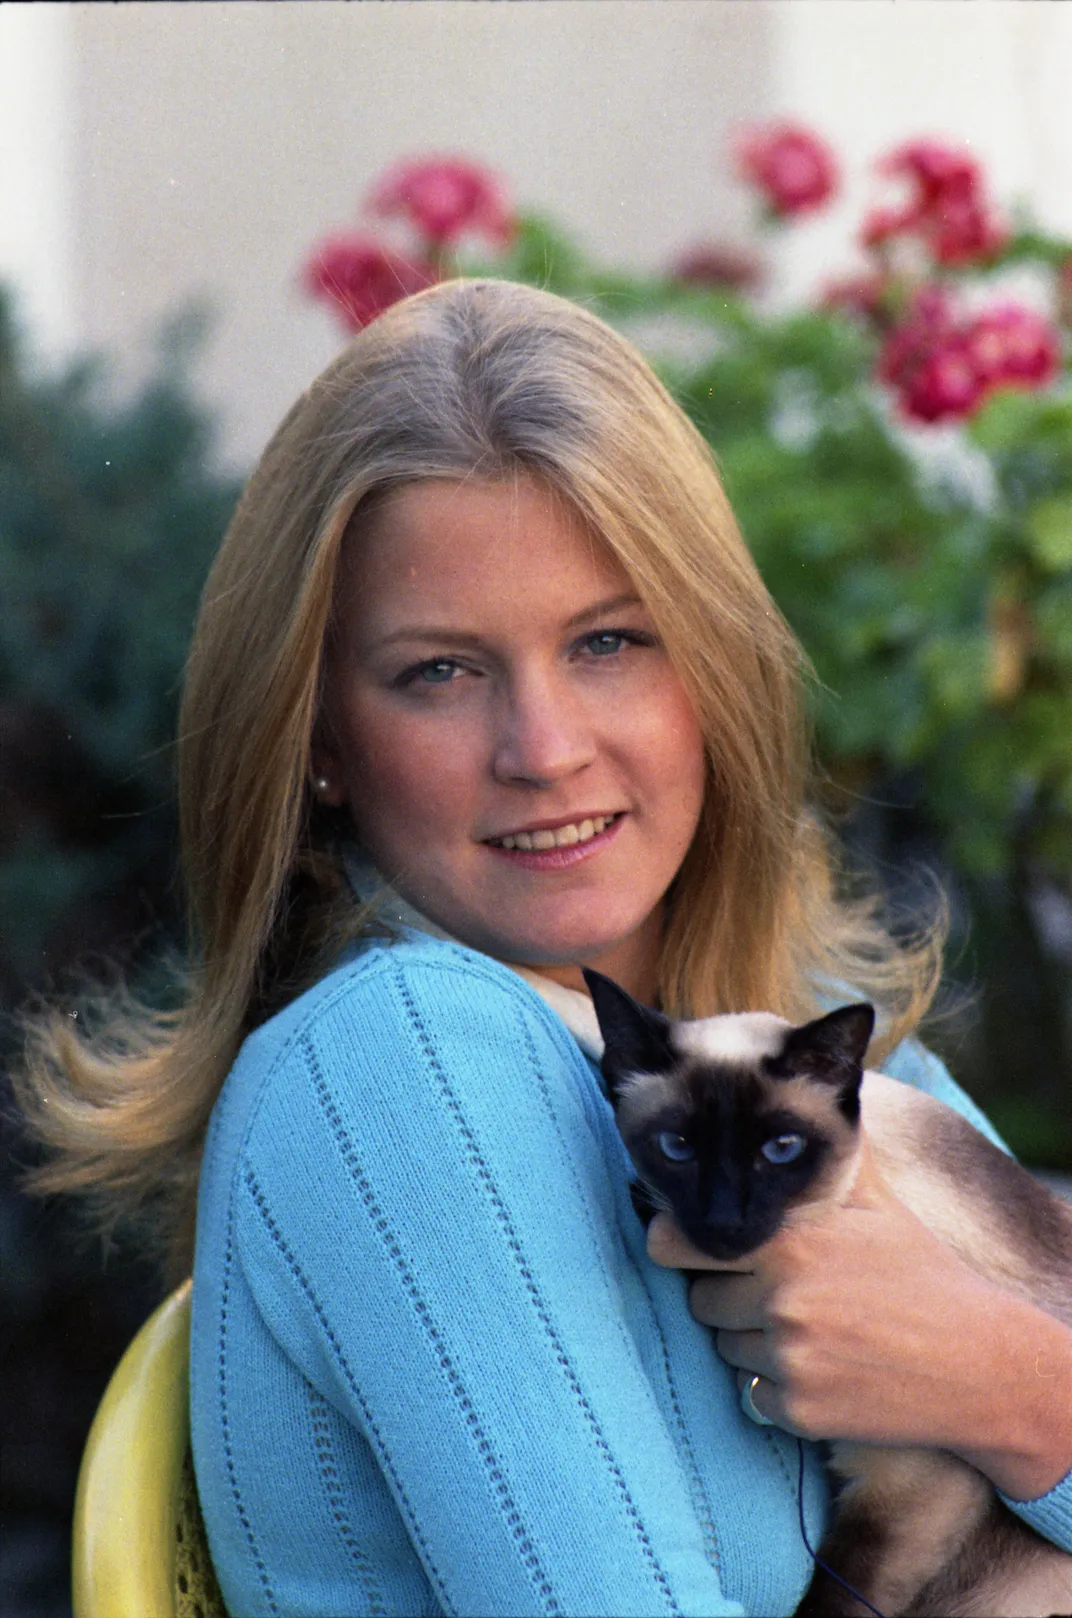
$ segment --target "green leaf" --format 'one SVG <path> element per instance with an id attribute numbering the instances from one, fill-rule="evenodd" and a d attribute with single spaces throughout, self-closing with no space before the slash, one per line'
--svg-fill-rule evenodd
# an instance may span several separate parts
<path id="1" fill-rule="evenodd" d="M 1043 567 L 1056 573 L 1072 568 L 1072 493 L 1035 501 L 1028 509 L 1025 520 L 1025 527 L 1032 553 Z"/>

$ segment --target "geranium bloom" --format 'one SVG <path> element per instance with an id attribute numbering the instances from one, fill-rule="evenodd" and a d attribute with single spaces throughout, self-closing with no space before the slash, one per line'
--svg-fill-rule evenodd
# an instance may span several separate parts
<path id="1" fill-rule="evenodd" d="M 908 180 L 912 194 L 901 208 L 879 207 L 864 220 L 862 235 L 863 245 L 872 248 L 898 236 L 913 235 L 923 243 L 935 261 L 948 266 L 962 265 L 994 255 L 1006 236 L 985 199 L 979 167 L 972 157 L 931 140 L 909 142 L 884 158 L 878 167 L 883 174 Z"/>
<path id="2" fill-rule="evenodd" d="M 879 378 L 895 387 L 900 408 L 908 418 L 931 423 L 948 418 L 962 418 L 970 414 L 982 398 L 983 385 L 973 365 L 963 329 L 957 321 L 942 290 L 928 286 L 918 293 L 905 320 L 890 332 L 882 348 L 877 369 Z"/>
<path id="3" fill-rule="evenodd" d="M 1041 387 L 1054 378 L 1060 361 L 1060 342 L 1056 330 L 1040 316 L 1018 304 L 999 305 L 971 319 L 958 315 L 941 289 L 925 288 L 916 298 L 905 320 L 891 331 L 884 343 L 877 370 L 878 377 L 895 388 L 902 413 L 910 418 L 930 423 L 945 419 L 961 419 L 972 414 L 991 393 L 1001 386 Z"/>
<path id="4" fill-rule="evenodd" d="M 1006 232 L 988 212 L 985 206 L 974 200 L 952 197 L 945 200 L 937 207 L 925 233 L 936 261 L 947 266 L 957 266 L 992 257 L 1006 241 Z"/>
<path id="5" fill-rule="evenodd" d="M 932 349 L 921 354 L 916 364 L 907 369 L 899 393 L 899 401 L 904 415 L 928 423 L 950 418 L 960 419 L 971 415 L 981 402 L 985 389 L 974 366 L 969 346 L 962 335 L 953 333 L 946 337 Z"/>
<path id="6" fill-rule="evenodd" d="M 980 191 L 980 171 L 974 159 L 937 141 L 922 139 L 905 143 L 880 162 L 880 170 L 889 175 L 905 174 L 915 181 L 922 201 L 933 202 L 955 195 L 974 196 Z"/>
<path id="7" fill-rule="evenodd" d="M 838 181 L 837 163 L 832 151 L 818 136 L 803 127 L 788 122 L 759 128 L 746 134 L 737 144 L 737 162 L 741 174 L 759 188 L 772 212 L 782 218 L 817 208 L 833 195 Z"/>
<path id="8" fill-rule="evenodd" d="M 878 374 L 881 380 L 897 385 L 902 382 L 910 367 L 924 355 L 950 337 L 958 327 L 949 297 L 941 287 L 930 285 L 917 290 L 903 319 L 890 332 L 883 346 L 878 365 Z"/>
<path id="9" fill-rule="evenodd" d="M 388 171 L 369 196 L 367 206 L 380 216 L 400 216 L 411 222 L 433 248 L 443 248 L 468 231 L 475 232 L 503 246 L 512 238 L 514 223 L 500 180 L 489 170 L 465 159 L 445 157 L 408 160 Z"/>
<path id="10" fill-rule="evenodd" d="M 393 303 L 434 283 L 438 276 L 427 262 L 405 257 L 368 238 L 348 236 L 328 239 L 316 250 L 302 272 L 302 284 L 311 295 L 332 301 L 349 331 L 358 331 Z"/>
<path id="11" fill-rule="evenodd" d="M 968 329 L 967 338 L 973 362 L 982 381 L 989 386 L 1012 385 L 1031 387 L 1043 386 L 1055 377 L 1060 361 L 1060 342 L 1056 330 L 1041 316 L 1022 306 L 1010 303 L 987 310 L 973 321 Z"/>

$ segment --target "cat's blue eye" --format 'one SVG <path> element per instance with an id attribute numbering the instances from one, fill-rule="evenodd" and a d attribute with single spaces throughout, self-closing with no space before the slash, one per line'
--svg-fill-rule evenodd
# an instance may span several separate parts
<path id="1" fill-rule="evenodd" d="M 657 1137 L 657 1145 L 664 1156 L 672 1162 L 683 1162 L 691 1160 L 695 1154 L 693 1149 L 685 1138 L 679 1134 L 669 1131 L 663 1131 Z"/>
<path id="2" fill-rule="evenodd" d="M 781 1166 L 792 1162 L 799 1158 L 806 1148 L 806 1140 L 800 1134 L 784 1134 L 767 1140 L 760 1148 L 761 1154 L 772 1165 Z"/>

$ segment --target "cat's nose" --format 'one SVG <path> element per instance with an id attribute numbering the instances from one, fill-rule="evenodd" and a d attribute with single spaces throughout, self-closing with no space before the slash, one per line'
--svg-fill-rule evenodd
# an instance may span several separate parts
<path id="1" fill-rule="evenodd" d="M 745 1222 L 745 1212 L 741 1188 L 734 1183 L 724 1181 L 715 1186 L 710 1197 L 706 1213 L 706 1222 L 714 1229 L 729 1231 L 742 1229 Z"/>

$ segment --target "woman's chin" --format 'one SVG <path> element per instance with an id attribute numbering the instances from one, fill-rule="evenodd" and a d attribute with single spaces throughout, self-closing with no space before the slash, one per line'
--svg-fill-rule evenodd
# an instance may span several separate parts
<path id="1" fill-rule="evenodd" d="M 581 967 L 590 967 L 628 986 L 641 983 L 654 972 L 661 935 L 661 918 L 657 926 L 651 928 L 646 921 L 626 929 L 622 934 L 594 933 L 590 929 L 563 930 L 553 935 L 537 932 L 507 940 L 500 940 L 494 948 L 484 950 L 509 965 L 530 968 L 558 982 L 586 992 Z"/>

